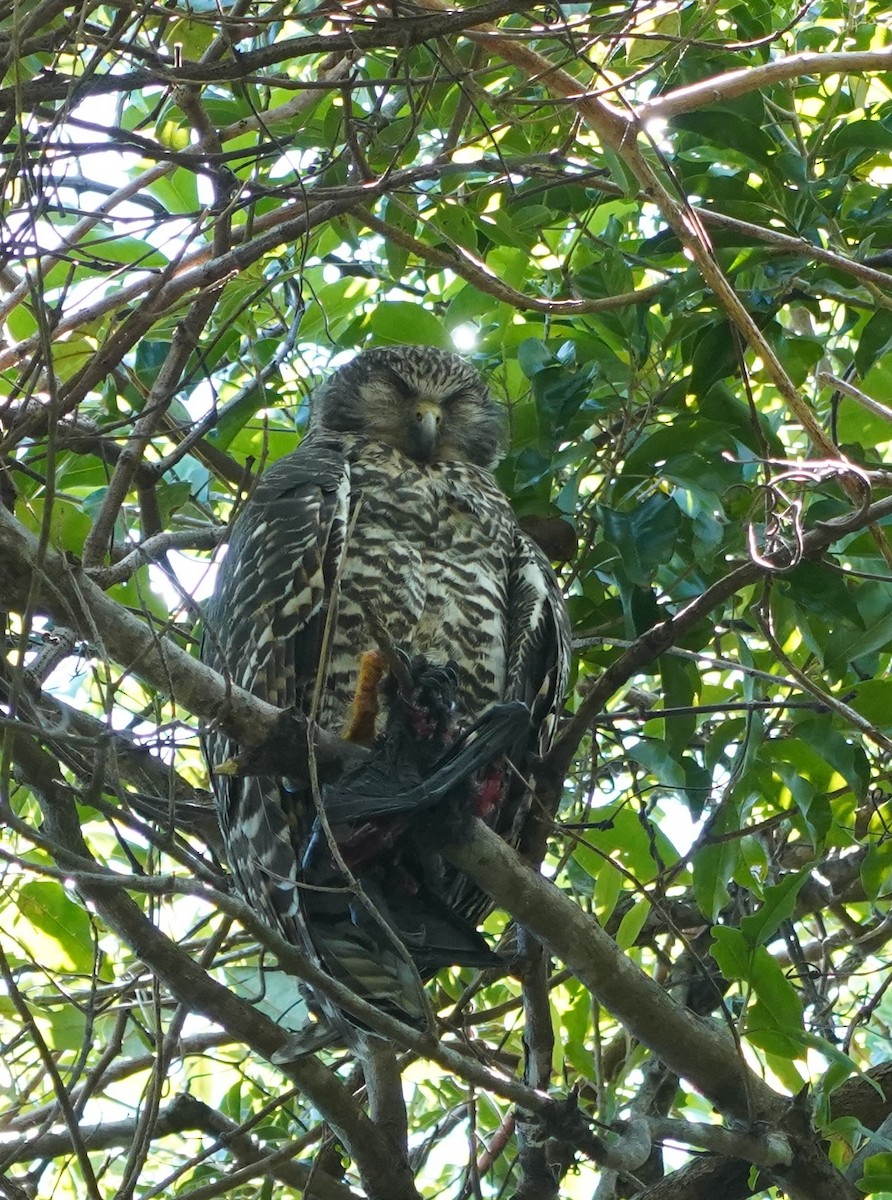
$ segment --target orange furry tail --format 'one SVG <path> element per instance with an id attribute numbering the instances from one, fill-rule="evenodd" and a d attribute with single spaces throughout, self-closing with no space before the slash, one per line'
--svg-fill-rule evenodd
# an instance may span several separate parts
<path id="1" fill-rule="evenodd" d="M 380 710 L 379 685 L 388 668 L 386 658 L 379 650 L 372 650 L 362 653 L 355 691 L 349 715 L 343 735 L 344 739 L 360 745 L 371 745 L 374 738 L 376 720 Z"/>

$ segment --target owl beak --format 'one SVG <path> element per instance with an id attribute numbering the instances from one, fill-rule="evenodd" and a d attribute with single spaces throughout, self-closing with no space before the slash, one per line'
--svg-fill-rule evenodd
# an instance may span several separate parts
<path id="1" fill-rule="evenodd" d="M 427 401 L 421 401 L 415 406 L 408 433 L 410 452 L 413 457 L 422 462 L 428 462 L 432 460 L 437 443 L 442 419 L 442 412 L 438 404 Z"/>

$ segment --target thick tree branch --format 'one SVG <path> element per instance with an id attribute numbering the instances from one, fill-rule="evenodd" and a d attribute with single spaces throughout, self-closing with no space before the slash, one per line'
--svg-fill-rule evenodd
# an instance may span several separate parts
<path id="1" fill-rule="evenodd" d="M 679 1074 L 687 1078 L 722 1111 L 741 1121 L 763 1113 L 766 1119 L 776 1120 L 783 1108 L 783 1099 L 753 1074 L 742 1061 L 734 1041 L 724 1026 L 698 1017 L 670 998 L 660 985 L 640 970 L 589 915 L 528 865 L 491 830 L 477 820 L 469 841 L 450 849 L 450 859 L 517 920 L 527 926 L 591 990 L 593 995 L 636 1037 Z"/>
<path id="2" fill-rule="evenodd" d="M 773 1172 L 795 1200 L 856 1200 L 857 1193 L 825 1157 L 810 1126 L 794 1104 L 771 1089 L 746 1066 L 728 1029 L 711 1019 L 700 1018 L 670 998 L 657 983 L 631 962 L 593 919 L 527 864 L 478 819 L 467 842 L 449 849 L 450 860 L 474 879 L 492 898 L 539 937 L 553 951 L 628 1030 L 678 1074 L 703 1092 L 724 1115 L 752 1126 L 768 1126 L 788 1136 L 794 1145 L 792 1166 L 778 1165 Z"/>
<path id="3" fill-rule="evenodd" d="M 711 1155 L 695 1160 L 648 1187 L 636 1196 L 635 1200 L 717 1200 L 743 1200 L 764 1190 L 764 1178 L 750 1183 L 751 1165 L 743 1160 Z M 844 1083 L 830 1098 L 831 1118 L 854 1117 L 869 1129 L 878 1129 L 892 1112 L 892 1062 L 887 1061 Z"/>
<path id="4" fill-rule="evenodd" d="M 718 74 L 689 85 L 669 91 L 636 106 L 636 117 L 642 123 L 658 118 L 664 119 L 732 99 L 775 84 L 804 76 L 825 77 L 829 75 L 892 71 L 892 48 L 872 51 L 809 52 L 788 55 L 767 63 Z"/>
<path id="5" fill-rule="evenodd" d="M 219 1145 L 231 1150 L 237 1162 L 254 1167 L 255 1172 L 277 1180 L 286 1186 L 304 1191 L 312 1173 L 314 1190 L 321 1200 L 355 1200 L 355 1195 L 350 1189 L 304 1163 L 291 1161 L 274 1161 L 296 1151 L 287 1146 L 283 1152 L 266 1150 L 237 1124 L 191 1095 L 181 1094 L 159 1112 L 149 1134 L 153 1140 L 185 1132 L 204 1132 L 216 1138 Z M 43 1159 L 70 1156 L 74 1151 L 71 1136 L 66 1133 L 44 1132 L 35 1137 L 7 1140 L 2 1150 L 4 1164 L 30 1163 Z M 136 1133 L 138 1118 L 118 1121 L 105 1121 L 92 1125 L 81 1125 L 79 1132 L 82 1145 L 89 1152 L 130 1146 Z"/>

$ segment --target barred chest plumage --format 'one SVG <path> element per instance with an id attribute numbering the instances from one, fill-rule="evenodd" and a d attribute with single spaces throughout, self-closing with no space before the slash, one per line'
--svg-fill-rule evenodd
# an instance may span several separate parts
<path id="1" fill-rule="evenodd" d="M 333 730 L 343 721 L 354 692 L 358 660 L 363 651 L 376 646 L 367 618 L 370 611 L 383 625 L 394 644 L 439 663 L 453 658 L 460 667 L 459 694 L 463 717 L 473 717 L 504 695 L 508 657 L 507 602 L 508 577 L 515 545 L 515 517 L 489 471 L 460 461 L 421 465 L 391 447 L 364 438 L 344 438 L 350 464 L 350 490 L 353 501 L 353 526 L 343 565 L 329 671 L 321 721 Z"/>

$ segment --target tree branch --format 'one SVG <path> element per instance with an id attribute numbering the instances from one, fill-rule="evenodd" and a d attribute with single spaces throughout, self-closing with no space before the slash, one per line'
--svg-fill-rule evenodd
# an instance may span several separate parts
<path id="1" fill-rule="evenodd" d="M 153 1140 L 189 1131 L 205 1132 L 214 1136 L 218 1144 L 232 1151 L 237 1161 L 253 1168 L 253 1175 L 262 1174 L 296 1190 L 304 1191 L 312 1173 L 314 1191 L 321 1200 L 356 1200 L 353 1192 L 327 1175 L 300 1162 L 275 1160 L 299 1152 L 299 1148 L 288 1146 L 276 1151 L 265 1149 L 236 1123 L 191 1095 L 183 1094 L 174 1098 L 158 1115 L 150 1131 Z M 36 1160 L 69 1156 L 75 1151 L 69 1133 L 44 1132 L 36 1136 L 7 1141 L 3 1146 L 2 1155 L 5 1164 L 30 1163 Z M 130 1146 L 137 1128 L 138 1118 L 118 1121 L 103 1121 L 97 1124 L 80 1126 L 79 1135 L 83 1147 L 90 1152 Z"/>
<path id="2" fill-rule="evenodd" d="M 892 48 L 872 51 L 805 52 L 785 56 L 771 62 L 718 74 L 681 88 L 666 92 L 636 106 L 636 117 L 641 124 L 659 118 L 665 119 L 737 97 L 769 86 L 805 75 L 820 77 L 838 74 L 855 74 L 861 72 L 880 72 L 892 70 Z"/>
<path id="3" fill-rule="evenodd" d="M 94 873 L 78 873 L 78 889 L 112 930 L 149 967 L 170 992 L 189 1011 L 199 1013 L 272 1062 L 287 1045 L 289 1033 L 209 977 L 199 965 L 149 921 L 111 873 L 104 873 L 96 863 Z M 404 1161 L 400 1161 L 382 1141 L 375 1125 L 358 1107 L 352 1095 L 336 1076 L 312 1056 L 281 1065 L 282 1072 L 299 1086 L 343 1140 L 355 1160 L 371 1200 L 420 1200 Z M 58 785 L 55 761 L 31 740 L 18 733 L 14 752 L 20 771 L 41 803 L 48 835 L 81 861 L 95 863 L 83 838 L 74 804 L 66 790 Z M 59 865 L 69 865 L 62 854 Z"/>
<path id="4" fill-rule="evenodd" d="M 482 822 L 476 819 L 468 842 L 450 848 L 448 857 L 498 903 L 543 940 L 620 1022 L 682 1078 L 688 1079 L 725 1115 L 750 1126 L 763 1124 L 790 1138 L 794 1148 L 792 1166 L 777 1165 L 773 1172 L 795 1200 L 857 1200 L 857 1192 L 827 1160 L 809 1123 L 793 1102 L 776 1093 L 746 1066 L 726 1028 L 711 1019 L 700 1018 L 670 998 L 662 988 L 627 957 L 592 918 L 535 871 Z"/>
<path id="5" fill-rule="evenodd" d="M 387 240 L 413 252 L 421 259 L 442 269 L 451 271 L 480 291 L 521 311 L 534 311 L 555 315 L 576 315 L 613 310 L 655 300 L 664 289 L 664 284 L 655 284 L 629 292 L 597 299 L 567 299 L 530 296 L 516 290 L 505 283 L 481 260 L 476 258 L 456 243 L 452 244 L 451 251 L 447 252 L 420 240 L 395 226 L 379 218 L 364 204 L 357 212 L 368 226 Z"/>
<path id="6" fill-rule="evenodd" d="M 293 717 L 231 684 L 115 602 L 85 574 L 80 567 L 48 546 L 41 556 L 38 539 L 0 505 L 0 606 L 23 612 L 33 584 L 33 599 L 39 611 L 76 630 L 88 642 L 102 639 L 97 649 L 154 689 L 169 696 L 207 722 L 214 722 L 243 747 L 259 747 L 286 739 L 291 742 L 289 751 L 306 760 L 307 723 L 295 713 Z M 357 748 L 318 728 L 313 733 L 319 763 L 340 769 L 356 757 Z"/>
<path id="7" fill-rule="evenodd" d="M 455 36 L 490 20 L 515 13 L 518 8 L 516 0 L 485 0 L 476 6 L 443 11 L 436 15 L 408 15 L 381 19 L 364 28 L 353 28 L 342 34 L 311 35 L 275 41 L 260 49 L 239 54 L 237 58 L 215 63 L 203 63 L 187 60 L 177 63 L 158 58 L 153 67 L 119 74 L 97 74 L 82 79 L 53 71 L 34 80 L 0 89 L 0 110 L 13 111 L 54 100 L 66 100 L 73 105 L 87 96 L 134 91 L 165 84 L 172 87 L 185 83 L 203 84 L 244 79 L 270 66 L 313 54 L 347 53 L 392 47 L 407 48 L 438 37 Z M 522 5 L 525 11 L 548 6 L 532 2 Z M 275 86 L 275 76 L 262 80 L 269 86 Z"/>
<path id="8" fill-rule="evenodd" d="M 721 1111 L 743 1121 L 759 1113 L 765 1119 L 776 1121 L 783 1108 L 783 1100 L 746 1067 L 728 1030 L 716 1022 L 699 1018 L 669 997 L 661 986 L 639 969 L 591 917 L 534 870 L 478 819 L 467 842 L 450 848 L 449 859 L 548 946 L 635 1037 L 655 1052 L 665 1063 L 704 1093 Z"/>

